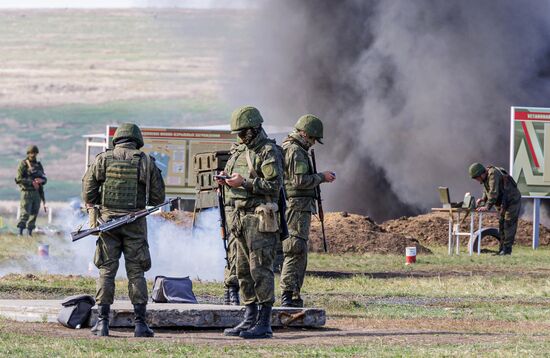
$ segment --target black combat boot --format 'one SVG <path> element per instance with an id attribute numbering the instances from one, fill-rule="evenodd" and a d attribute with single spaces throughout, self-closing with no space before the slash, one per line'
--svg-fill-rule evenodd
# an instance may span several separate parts
<path id="1" fill-rule="evenodd" d="M 273 333 L 271 327 L 271 322 L 272 304 L 263 304 L 260 310 L 258 321 L 256 322 L 255 326 L 246 331 L 242 331 L 239 336 L 246 339 L 251 339 L 272 338 Z"/>
<path id="2" fill-rule="evenodd" d="M 148 326 L 146 322 L 146 304 L 134 304 L 134 313 L 135 315 L 134 320 L 135 328 L 134 337 L 154 337 L 154 333 Z"/>
<path id="3" fill-rule="evenodd" d="M 31 236 L 32 238 L 32 233 L 33 229 L 28 229 L 28 236 Z"/>
<path id="4" fill-rule="evenodd" d="M 239 287 L 237 286 L 230 286 L 229 289 L 229 295 L 230 305 L 240 306 L 239 290 Z"/>
<path id="5" fill-rule="evenodd" d="M 224 330 L 224 336 L 238 336 L 242 332 L 253 327 L 257 320 L 258 312 L 258 308 L 256 303 L 245 305 L 245 309 L 244 318 L 236 327 L 230 328 Z"/>
<path id="6" fill-rule="evenodd" d="M 292 296 L 293 296 L 293 292 L 291 291 L 283 291 L 281 298 L 281 306 L 284 307 L 293 307 Z"/>
<path id="7" fill-rule="evenodd" d="M 22 236 L 23 236 L 23 233 L 24 229 L 25 228 L 21 227 L 19 229 L 19 234 L 17 235 Z"/>
<path id="8" fill-rule="evenodd" d="M 91 330 L 92 334 L 99 336 L 109 336 L 109 319 L 110 305 L 106 304 L 98 304 L 98 320 L 94 326 Z"/>
<path id="9" fill-rule="evenodd" d="M 511 255 L 512 253 L 512 248 L 510 247 L 505 247 L 499 252 L 499 256 Z"/>
<path id="10" fill-rule="evenodd" d="M 292 307 L 296 307 L 300 308 L 304 307 L 304 303 L 302 298 L 300 297 L 299 297 L 295 299 L 292 299 Z"/>
<path id="11" fill-rule="evenodd" d="M 225 287 L 224 294 L 224 305 L 229 305 L 231 304 L 230 299 L 230 289 L 229 287 Z"/>

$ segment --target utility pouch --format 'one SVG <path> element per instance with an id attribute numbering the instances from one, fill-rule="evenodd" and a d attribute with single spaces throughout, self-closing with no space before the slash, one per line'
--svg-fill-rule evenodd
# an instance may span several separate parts
<path id="1" fill-rule="evenodd" d="M 276 214 L 278 211 L 278 205 L 275 203 L 265 203 L 267 204 L 262 204 L 256 207 L 255 212 L 259 218 L 259 227 L 257 231 L 267 233 L 273 233 L 279 231 L 279 225 L 278 218 Z"/>

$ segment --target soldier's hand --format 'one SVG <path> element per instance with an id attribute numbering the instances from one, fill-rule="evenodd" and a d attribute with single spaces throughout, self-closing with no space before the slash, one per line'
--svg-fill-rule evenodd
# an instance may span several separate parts
<path id="1" fill-rule="evenodd" d="M 44 207 L 44 212 L 47 213 L 48 212 L 48 208 L 44 203 L 43 209 Z"/>
<path id="2" fill-rule="evenodd" d="M 324 180 L 329 183 L 333 182 L 336 178 L 334 173 L 330 171 L 326 171 L 322 173 L 324 176 Z"/>
<path id="3" fill-rule="evenodd" d="M 241 186 L 244 180 L 244 179 L 240 174 L 236 173 L 232 174 L 230 179 L 226 179 L 225 182 L 231 187 L 237 187 Z"/>
<path id="4" fill-rule="evenodd" d="M 476 207 L 478 207 L 482 204 L 483 200 L 484 199 L 478 198 L 476 201 Z"/>
<path id="5" fill-rule="evenodd" d="M 36 179 L 34 180 L 33 180 L 32 184 L 35 190 L 38 190 L 40 188 L 40 184 Z"/>
<path id="6" fill-rule="evenodd" d="M 488 208 L 484 206 L 482 206 L 478 208 L 475 210 L 478 212 L 487 212 L 488 210 Z"/>
<path id="7" fill-rule="evenodd" d="M 215 182 L 216 181 L 218 185 L 224 185 L 226 184 L 226 180 L 224 179 L 215 178 Z M 227 176 L 227 173 L 224 171 L 222 171 L 218 173 L 218 175 Z"/>

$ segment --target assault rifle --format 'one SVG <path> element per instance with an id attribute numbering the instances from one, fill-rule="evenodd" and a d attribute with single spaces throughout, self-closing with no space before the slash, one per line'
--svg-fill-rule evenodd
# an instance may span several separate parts
<path id="1" fill-rule="evenodd" d="M 325 253 L 328 252 L 325 232 L 324 221 L 324 214 L 322 204 L 322 202 L 320 186 L 315 187 L 316 195 L 318 212 L 318 216 L 321 224 L 322 237 L 323 241 L 323 248 Z M 315 154 L 314 149 L 311 149 L 311 154 L 313 169 L 316 174 L 317 170 Z"/>
<path id="2" fill-rule="evenodd" d="M 218 201 L 218 205 L 220 213 L 220 223 L 221 233 L 225 254 L 225 259 L 227 264 L 227 268 L 231 267 L 230 266 L 229 259 L 228 244 L 227 223 L 225 211 L 224 189 L 224 185 L 219 185 L 217 193 Z"/>
<path id="3" fill-rule="evenodd" d="M 145 217 L 156 211 L 162 207 L 166 205 L 171 204 L 180 198 L 174 198 L 167 200 L 163 203 L 148 209 L 143 209 L 139 211 L 130 213 L 124 216 L 103 223 L 96 227 L 84 230 L 78 230 L 74 232 L 71 232 L 71 237 L 73 242 L 81 239 L 87 236 L 104 232 L 107 232 L 117 228 L 135 221 L 140 218 Z"/>

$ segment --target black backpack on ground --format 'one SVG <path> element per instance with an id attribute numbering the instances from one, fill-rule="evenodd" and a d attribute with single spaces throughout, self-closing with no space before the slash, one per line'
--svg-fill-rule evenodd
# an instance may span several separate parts
<path id="1" fill-rule="evenodd" d="M 80 328 L 86 326 L 90 316 L 92 307 L 95 305 L 95 299 L 89 295 L 76 295 L 65 298 L 61 303 L 62 307 L 58 315 L 58 322 L 69 328 Z"/>
<path id="2" fill-rule="evenodd" d="M 192 289 L 192 281 L 187 277 L 182 277 L 180 278 L 176 277 L 156 276 L 154 282 L 152 294 L 152 301 L 158 303 L 191 303 L 196 304 L 198 303 Z"/>

